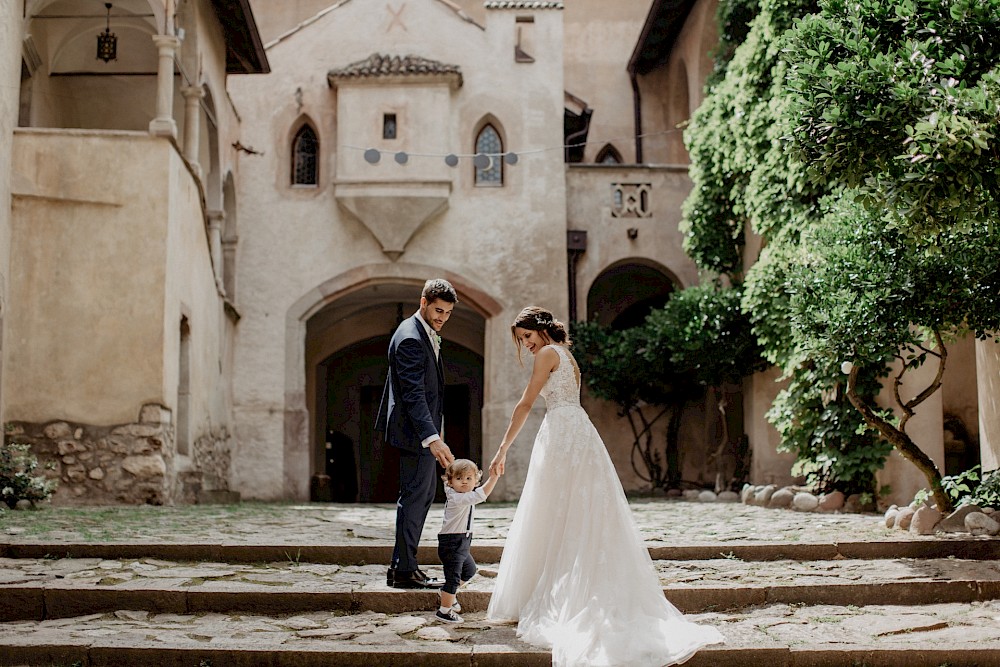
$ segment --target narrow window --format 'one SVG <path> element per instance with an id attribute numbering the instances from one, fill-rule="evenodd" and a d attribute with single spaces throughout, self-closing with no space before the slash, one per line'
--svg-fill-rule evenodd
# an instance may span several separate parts
<path id="1" fill-rule="evenodd" d="M 477 155 L 484 155 L 490 160 L 483 167 L 475 166 L 475 185 L 499 186 L 503 185 L 503 148 L 499 133 L 491 124 L 486 124 L 476 137 L 475 151 Z"/>
<path id="2" fill-rule="evenodd" d="M 595 162 L 599 164 L 621 164 L 623 161 L 621 155 L 615 147 L 610 144 L 606 144 L 599 152 L 596 158 Z"/>
<path id="3" fill-rule="evenodd" d="M 397 123 L 396 114 L 384 114 L 383 119 L 383 139 L 397 139 Z"/>
<path id="4" fill-rule="evenodd" d="M 189 322 L 187 316 L 182 316 L 180 324 L 178 376 L 177 412 L 176 421 L 176 441 L 177 453 L 183 455 L 190 455 L 190 402 L 191 398 L 190 379 L 190 349 L 191 343 Z"/>
<path id="5" fill-rule="evenodd" d="M 314 130 L 308 125 L 303 125 L 294 138 L 292 144 L 292 184 L 314 186 L 318 184 L 318 141 Z"/>

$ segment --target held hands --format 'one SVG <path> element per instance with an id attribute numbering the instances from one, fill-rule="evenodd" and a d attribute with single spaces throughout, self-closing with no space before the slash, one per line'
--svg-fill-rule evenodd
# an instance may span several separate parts
<path id="1" fill-rule="evenodd" d="M 447 466 L 455 460 L 455 458 L 450 449 L 440 438 L 430 443 L 429 448 L 432 454 L 441 466 L 443 468 L 447 468 Z"/>
<path id="2" fill-rule="evenodd" d="M 500 476 L 504 474 L 505 470 L 506 451 L 502 449 L 497 452 L 490 464 L 489 469 L 491 476 Z"/>

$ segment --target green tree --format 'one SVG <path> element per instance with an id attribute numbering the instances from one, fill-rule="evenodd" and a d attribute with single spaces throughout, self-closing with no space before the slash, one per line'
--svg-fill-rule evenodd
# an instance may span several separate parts
<path id="1" fill-rule="evenodd" d="M 799 158 L 808 165 L 811 181 L 841 187 L 843 196 L 800 239 L 803 250 L 785 276 L 793 296 L 789 307 L 796 353 L 830 366 L 842 359 L 847 376 L 847 396 L 871 427 L 924 473 L 939 510 L 951 510 L 953 500 L 942 490 L 941 473 L 905 431 L 918 405 L 938 391 L 946 365 L 948 340 L 972 330 L 983 339 L 1000 324 L 1000 284 L 995 253 L 1000 237 L 997 227 L 1000 150 L 993 132 L 1000 121 L 999 44 L 992 36 L 1000 33 L 1000 0 L 826 1 L 818 14 L 804 18 L 790 35 L 794 47 L 787 50 L 793 134 Z M 890 359 L 897 361 L 891 389 L 901 417 L 892 419 L 857 391 L 859 374 Z M 938 365 L 934 379 L 911 399 L 899 395 L 904 374 L 930 361 Z"/>
<path id="2" fill-rule="evenodd" d="M 644 325 L 646 344 L 644 357 L 651 366 L 666 361 L 674 370 L 706 389 L 715 401 L 721 424 L 719 441 L 709 460 L 716 464 L 716 491 L 729 489 L 736 481 L 725 473 L 723 453 L 736 445 L 728 430 L 728 398 L 723 386 L 728 383 L 740 383 L 742 379 L 766 366 L 748 320 L 740 307 L 741 291 L 739 287 L 724 287 L 715 282 L 708 282 L 676 292 L 663 308 L 651 311 Z"/>
<path id="3" fill-rule="evenodd" d="M 626 419 L 633 435 L 630 462 L 637 475 L 653 487 L 676 487 L 680 481 L 677 456 L 680 419 L 684 404 L 688 398 L 685 388 L 667 359 L 661 358 L 651 363 L 644 356 L 648 333 L 643 326 L 618 331 L 593 322 L 578 322 L 573 325 L 574 351 L 586 384 L 592 395 L 616 404 L 620 416 Z M 663 452 L 654 437 L 654 425 L 667 419 L 667 432 Z"/>
<path id="4" fill-rule="evenodd" d="M 790 46 L 787 33 L 797 19 L 817 9 L 816 2 L 771 0 L 737 2 L 720 3 L 719 16 L 722 43 L 716 53 L 716 74 L 710 80 L 703 103 L 695 112 L 684 136 L 691 156 L 692 191 L 684 205 L 685 249 L 701 268 L 725 275 L 738 285 L 745 265 L 757 260 L 746 273 L 741 301 L 766 360 L 780 366 L 789 380 L 788 388 L 781 392 L 768 416 L 782 436 L 781 448 L 795 452 L 799 466 L 817 487 L 874 491 L 874 473 L 882 464 L 888 449 L 869 433 L 857 433 L 863 421 L 838 386 L 843 379 L 838 370 L 818 366 L 792 348 L 789 272 L 800 251 L 799 234 L 819 217 L 820 200 L 836 188 L 811 178 L 804 162 L 789 153 L 792 99 L 785 83 L 788 65 L 781 55 Z M 760 257 L 743 257 L 743 237 L 751 231 L 767 239 Z M 746 31 L 730 26 L 732 16 L 742 16 L 756 12 Z M 859 391 L 877 392 L 876 382 L 860 385 Z"/>

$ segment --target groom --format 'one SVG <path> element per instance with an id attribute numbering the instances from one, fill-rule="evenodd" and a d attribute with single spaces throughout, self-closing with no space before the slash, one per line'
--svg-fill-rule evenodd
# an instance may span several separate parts
<path id="1" fill-rule="evenodd" d="M 435 496 L 437 481 L 436 463 L 445 467 L 455 459 L 442 437 L 444 385 L 443 367 L 440 358 L 440 331 L 451 315 L 458 300 L 453 286 L 444 279 L 431 279 L 425 283 L 417 312 L 399 325 L 391 340 L 388 353 L 389 370 L 375 426 L 376 430 L 384 433 L 388 443 L 400 450 L 400 490 L 397 507 L 395 548 L 387 575 L 387 584 L 396 588 L 440 588 L 442 582 L 427 577 L 417 565 L 417 547 L 428 511 Z"/>

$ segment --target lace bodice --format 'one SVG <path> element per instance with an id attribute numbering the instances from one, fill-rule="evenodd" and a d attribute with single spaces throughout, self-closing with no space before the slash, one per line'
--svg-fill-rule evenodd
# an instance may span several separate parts
<path id="1" fill-rule="evenodd" d="M 552 372 L 540 392 L 545 401 L 547 410 L 568 406 L 580 407 L 580 387 L 578 383 L 575 360 L 566 348 L 560 345 L 550 345 L 556 351 L 560 358 L 559 366 Z"/>

